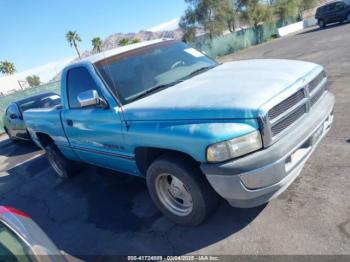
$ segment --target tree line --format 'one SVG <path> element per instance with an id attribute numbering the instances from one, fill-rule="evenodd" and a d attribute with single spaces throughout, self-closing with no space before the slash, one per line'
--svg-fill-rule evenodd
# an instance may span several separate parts
<path id="1" fill-rule="evenodd" d="M 82 41 L 81 37 L 79 35 L 76 31 L 68 31 L 66 35 L 66 39 L 71 47 L 75 47 L 74 48 L 80 60 L 81 56 L 81 52 L 80 54 L 78 43 Z M 15 73 L 16 69 L 14 63 L 13 63 L 6 60 L 4 61 L 0 61 L 0 73 L 4 74 L 5 75 L 11 75 Z M 103 43 L 103 42 L 100 37 L 95 37 L 91 40 L 92 48 L 93 52 L 98 53 L 102 51 Z M 41 81 L 39 76 L 35 75 L 31 75 L 26 77 L 26 80 L 31 87 L 37 86 L 41 84 Z M 119 46 L 123 46 L 127 45 L 141 42 L 141 40 L 137 38 L 131 39 L 126 38 L 122 38 L 119 42 Z"/>
<path id="2" fill-rule="evenodd" d="M 193 41 L 199 28 L 204 29 L 208 34 L 211 39 L 216 36 L 220 36 L 224 31 L 228 30 L 233 33 L 237 27 L 241 25 L 246 25 L 256 27 L 261 23 L 272 23 L 278 20 L 284 21 L 291 16 L 302 16 L 302 12 L 317 5 L 321 1 L 317 0 L 184 0 L 189 5 L 182 17 L 179 24 L 184 33 L 184 40 L 189 41 Z"/>
<path id="3" fill-rule="evenodd" d="M 11 75 L 15 73 L 16 71 L 16 69 L 14 63 L 10 62 L 5 60 L 6 61 L 0 61 L 0 72 L 5 75 Z M 41 83 L 40 77 L 36 75 L 31 75 L 26 77 L 26 80 L 31 87 L 39 86 Z"/>
<path id="4" fill-rule="evenodd" d="M 284 21 L 291 16 L 302 16 L 302 12 L 319 4 L 320 0 L 185 0 L 188 6 L 179 23 L 180 28 L 184 31 L 184 40 L 189 41 L 193 41 L 199 28 L 204 29 L 208 34 L 210 38 L 222 35 L 224 31 L 228 30 L 232 32 L 241 25 L 247 25 L 256 27 L 261 23 L 271 23 L 276 21 L 276 19 Z M 80 60 L 81 54 L 79 48 L 79 44 L 82 40 L 77 31 L 67 31 L 66 38 L 70 46 L 74 48 Z M 7 75 L 15 74 L 16 70 L 14 63 L 7 61 L 0 61 L 0 73 Z M 97 53 L 102 51 L 103 47 L 103 42 L 100 37 L 94 37 L 91 41 L 93 52 Z M 133 39 L 123 38 L 119 40 L 119 46 L 123 46 L 140 42 L 140 39 L 136 38 Z M 31 86 L 35 86 L 41 83 L 40 79 L 37 75 L 27 76 L 26 80 Z"/>

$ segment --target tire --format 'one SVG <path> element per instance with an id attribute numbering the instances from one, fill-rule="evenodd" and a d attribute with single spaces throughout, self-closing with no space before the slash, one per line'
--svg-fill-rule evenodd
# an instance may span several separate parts
<path id="1" fill-rule="evenodd" d="M 154 161 L 148 169 L 146 179 L 148 189 L 152 199 L 161 212 L 172 221 L 177 224 L 188 226 L 196 226 L 202 223 L 213 211 L 217 206 L 219 198 L 217 194 L 209 184 L 204 175 L 197 166 L 190 161 L 180 156 L 172 155 L 165 155 Z"/>
<path id="2" fill-rule="evenodd" d="M 348 22 L 350 22 L 350 12 L 348 15 L 347 13 L 346 20 Z"/>
<path id="3" fill-rule="evenodd" d="M 52 144 L 49 144 L 45 147 L 46 155 L 49 161 L 51 166 L 54 170 L 57 176 L 62 179 L 66 179 L 74 175 L 74 174 L 77 170 L 77 167 L 75 163 L 65 158 L 55 145 L 51 143 Z"/>
<path id="4" fill-rule="evenodd" d="M 322 29 L 326 27 L 326 22 L 325 24 L 324 20 L 320 19 L 319 21 L 318 19 L 318 24 L 321 29 L 322 27 Z"/>

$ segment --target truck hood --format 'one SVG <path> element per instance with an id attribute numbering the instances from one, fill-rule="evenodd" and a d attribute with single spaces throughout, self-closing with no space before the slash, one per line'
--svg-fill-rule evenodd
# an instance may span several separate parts
<path id="1" fill-rule="evenodd" d="M 260 107 L 271 99 L 285 90 L 313 70 L 320 66 L 316 64 L 305 62 L 289 60 L 278 60 L 260 59 L 258 60 L 245 60 L 227 63 L 218 66 L 208 71 L 176 85 L 124 106 L 124 115 L 127 120 L 132 121 L 171 120 L 218 119 L 239 119 L 256 118 Z"/>

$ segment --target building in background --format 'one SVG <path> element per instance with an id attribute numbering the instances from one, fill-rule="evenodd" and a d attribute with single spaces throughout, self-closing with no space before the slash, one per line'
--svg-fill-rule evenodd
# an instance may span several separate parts
<path id="1" fill-rule="evenodd" d="M 16 91 L 25 89 L 25 86 L 22 87 L 15 75 L 6 75 L 4 76 L 0 76 L 0 96 L 2 96 L 10 94 L 16 92 Z"/>

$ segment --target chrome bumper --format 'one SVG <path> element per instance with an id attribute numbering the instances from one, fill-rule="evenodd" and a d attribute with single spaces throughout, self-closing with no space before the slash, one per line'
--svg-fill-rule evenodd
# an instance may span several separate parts
<path id="1" fill-rule="evenodd" d="M 258 206 L 267 202 L 274 198 L 284 191 L 296 178 L 300 173 L 304 165 L 321 140 L 327 133 L 330 129 L 333 119 L 334 96 L 331 93 L 327 92 L 306 116 L 297 123 L 293 130 L 271 146 L 267 148 L 242 158 L 223 163 L 215 164 L 202 164 L 201 169 L 216 192 L 228 201 L 232 206 L 237 207 L 246 208 Z"/>

